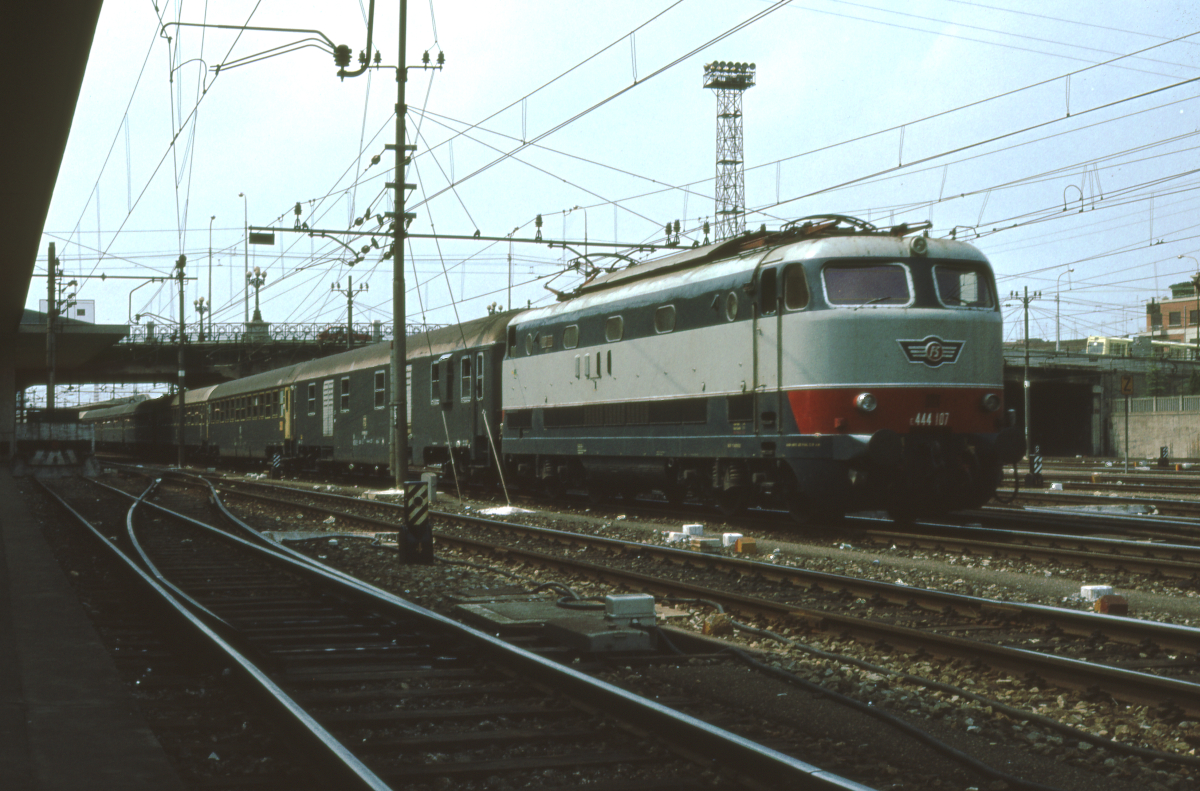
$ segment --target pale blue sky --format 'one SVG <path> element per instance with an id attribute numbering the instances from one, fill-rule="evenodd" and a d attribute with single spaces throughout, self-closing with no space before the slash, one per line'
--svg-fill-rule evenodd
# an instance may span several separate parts
<path id="1" fill-rule="evenodd" d="M 1029 286 L 1047 297 L 1033 306 L 1034 335 L 1055 337 L 1053 291 L 1061 283 L 1063 338 L 1137 331 L 1144 322 L 1143 302 L 1194 271 L 1200 254 L 1195 167 L 1200 95 L 1200 75 L 1200 38 L 1164 43 L 1200 31 L 1200 9 L 1183 2 L 799 1 L 777 7 L 764 0 L 621 2 L 412 2 L 408 3 L 408 64 L 418 64 L 423 50 L 447 54 L 444 71 L 412 71 L 408 85 L 410 136 L 419 125 L 418 156 L 407 178 L 433 199 L 416 209 L 415 233 L 531 235 L 533 217 L 544 215 L 544 236 L 644 242 L 661 239 L 661 224 L 681 218 L 686 230 L 713 213 L 715 99 L 702 85 L 703 64 L 715 59 L 757 63 L 758 85 L 745 94 L 746 193 L 751 227 L 816 213 L 848 213 L 882 222 L 932 220 L 936 236 L 957 226 L 994 261 L 1002 292 Z M 391 155 L 368 167 L 393 135 L 394 71 L 339 81 L 330 55 L 310 47 L 214 75 L 207 67 L 301 39 L 295 34 L 168 28 L 164 39 L 154 4 L 109 1 L 103 10 L 42 244 L 55 241 L 68 274 L 166 274 L 182 251 L 198 280 L 186 300 L 207 294 L 211 215 L 216 322 L 242 320 L 243 211 L 253 225 L 291 225 L 296 201 L 313 226 L 343 230 L 366 211 L 388 210 Z M 268 269 L 262 312 L 268 322 L 344 321 L 345 299 L 329 290 L 349 274 L 372 287 L 356 304 L 356 320 L 390 320 L 391 263 L 374 252 L 349 272 L 335 244 L 284 233 L 276 247 L 251 249 L 252 264 Z M 407 269 L 410 321 L 454 322 L 483 315 L 489 302 L 506 300 L 508 244 L 415 240 Z M 162 20 L 317 29 L 357 53 L 365 44 L 365 2 L 158 2 Z M 514 305 L 553 299 L 542 284 L 560 268 L 561 254 L 543 246 L 513 245 Z M 100 323 L 125 323 L 134 282 L 89 280 L 78 296 L 97 300 Z M 374 40 L 385 64 L 395 64 L 399 3 L 378 1 Z M 131 310 L 175 317 L 177 298 L 155 284 L 135 293 Z M 616 98 L 480 174 L 476 170 L 621 91 Z M 767 16 L 690 57 L 692 51 L 766 10 Z M 1144 55 L 1084 71 L 1088 66 L 1151 47 Z M 1009 311 L 1005 336 L 1015 338 L 1021 324 Z M 540 91 L 540 87 L 598 52 L 597 57 Z M 35 309 L 43 289 L 33 286 L 27 303 Z M 480 127 L 446 142 L 469 123 Z"/>

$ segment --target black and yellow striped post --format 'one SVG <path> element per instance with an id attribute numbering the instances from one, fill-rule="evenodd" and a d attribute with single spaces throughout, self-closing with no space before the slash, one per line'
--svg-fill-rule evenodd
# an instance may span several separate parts
<path id="1" fill-rule="evenodd" d="M 425 482 L 408 482 L 405 488 L 405 518 L 406 530 L 402 530 L 397 544 L 401 563 L 416 563 L 433 564 L 433 544 L 431 527 L 429 521 L 429 484 Z"/>

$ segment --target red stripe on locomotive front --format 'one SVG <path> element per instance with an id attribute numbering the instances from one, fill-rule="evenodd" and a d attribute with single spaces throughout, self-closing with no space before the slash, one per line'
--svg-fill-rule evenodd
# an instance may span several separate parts
<path id="1" fill-rule="evenodd" d="M 787 391 L 788 399 L 800 434 L 871 434 L 885 428 L 904 434 L 916 429 L 935 428 L 949 429 L 955 433 L 995 433 L 1004 411 L 986 412 L 981 406 L 984 396 L 990 393 L 1003 397 L 1003 388 L 859 387 L 851 388 L 795 390 Z M 874 412 L 866 413 L 856 408 L 855 399 L 860 393 L 872 393 L 878 404 Z"/>

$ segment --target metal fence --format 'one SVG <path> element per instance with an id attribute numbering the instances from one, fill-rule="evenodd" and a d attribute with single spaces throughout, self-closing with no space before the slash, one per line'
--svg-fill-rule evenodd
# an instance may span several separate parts
<path id="1" fill-rule="evenodd" d="M 315 343 L 335 346 L 347 344 L 346 325 L 274 323 L 251 324 L 235 323 L 222 323 L 201 327 L 199 323 L 184 325 L 185 343 L 240 344 L 274 342 Z M 120 341 L 124 344 L 159 344 L 170 345 L 178 342 L 179 326 L 148 323 L 130 325 L 128 335 Z M 353 327 L 353 340 L 355 345 L 387 341 L 393 337 L 392 323 L 355 323 Z M 442 328 L 443 324 L 407 324 L 407 335 L 413 335 Z"/>
<path id="2" fill-rule="evenodd" d="M 1191 395 L 1187 396 L 1168 396 L 1133 398 L 1128 400 L 1130 413 L 1169 413 L 1200 412 L 1200 395 Z M 1124 410 L 1122 399 L 1117 399 L 1114 412 L 1120 412 Z"/>

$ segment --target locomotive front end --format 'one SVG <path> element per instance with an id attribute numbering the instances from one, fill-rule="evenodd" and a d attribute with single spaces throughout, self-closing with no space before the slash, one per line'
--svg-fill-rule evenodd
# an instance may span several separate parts
<path id="1" fill-rule="evenodd" d="M 1003 399 L 1001 318 L 992 271 L 985 257 L 970 245 L 945 239 L 877 237 L 841 238 L 812 245 L 804 268 L 812 291 L 810 309 L 781 337 L 786 366 L 784 388 L 798 443 L 823 448 L 822 454 L 795 454 L 790 461 L 798 480 L 798 497 L 812 499 L 819 493 L 852 508 L 882 508 L 901 518 L 980 506 L 995 494 L 1003 465 L 1019 460 L 1025 451 L 1020 434 L 1007 425 Z"/>

